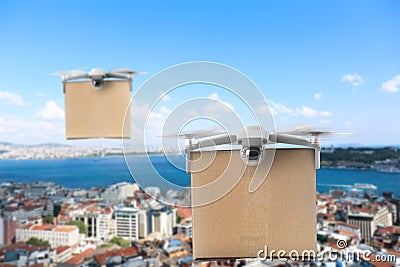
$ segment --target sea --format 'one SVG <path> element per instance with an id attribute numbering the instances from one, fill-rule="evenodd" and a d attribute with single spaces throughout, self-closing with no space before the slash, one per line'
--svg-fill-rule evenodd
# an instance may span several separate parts
<path id="1" fill-rule="evenodd" d="M 95 187 L 105 187 L 120 182 L 135 182 L 134 178 L 130 173 L 123 156 L 111 156 L 109 157 L 75 158 L 71 159 L 45 159 L 23 160 L 0 160 L 0 184 L 4 182 L 19 182 L 30 183 L 39 181 L 48 182 L 53 182 L 66 188 L 78 188 L 89 189 Z M 334 189 L 350 190 L 357 183 L 372 184 L 378 187 L 375 191 L 379 195 L 387 191 L 393 192 L 396 196 L 400 196 L 400 173 L 386 173 L 373 171 L 338 169 L 331 169 L 321 168 L 317 173 L 317 192 L 324 193 Z M 151 155 L 150 158 L 152 163 L 157 170 L 164 177 L 171 182 L 181 186 L 190 186 L 190 176 L 184 171 L 177 168 L 163 155 Z M 141 168 L 146 164 L 140 164 L 146 160 L 145 156 L 139 154 L 135 160 L 135 164 L 134 168 Z M 147 172 L 144 169 L 142 173 L 149 176 L 144 179 L 155 179 L 153 172 Z M 184 163 L 184 158 L 176 154 L 174 161 Z M 169 188 L 159 188 L 163 191 Z"/>

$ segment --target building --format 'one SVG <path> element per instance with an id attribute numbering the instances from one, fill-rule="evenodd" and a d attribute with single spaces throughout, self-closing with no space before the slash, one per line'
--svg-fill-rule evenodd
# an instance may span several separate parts
<path id="1" fill-rule="evenodd" d="M 69 260 L 72 256 L 72 252 L 71 247 L 67 246 L 59 246 L 61 247 L 57 247 L 56 252 L 55 259 L 54 257 L 54 262 L 59 263 L 65 262 L 65 261 Z"/>
<path id="2" fill-rule="evenodd" d="M 139 239 L 139 210 L 136 208 L 128 208 L 124 207 L 126 208 L 119 209 L 114 212 L 115 218 L 115 235 L 131 241 Z"/>
<path id="3" fill-rule="evenodd" d="M 21 229 L 16 229 L 16 240 L 25 242 L 33 237 L 48 241 L 52 248 L 63 246 L 67 246 L 74 247 L 79 244 L 80 240 L 79 230 L 77 226 L 55 226 L 48 224 L 43 225 L 28 225 Z"/>
<path id="4" fill-rule="evenodd" d="M 101 194 L 101 198 L 106 202 L 115 204 L 120 203 L 126 198 L 129 196 L 133 196 L 135 191 L 139 190 L 138 184 L 134 184 L 125 182 L 121 182 L 110 186 Z"/>
<path id="5" fill-rule="evenodd" d="M 389 211 L 387 207 L 383 206 L 376 210 L 372 210 L 360 208 L 355 208 L 349 209 L 347 216 L 348 216 L 348 223 L 359 226 L 361 234 L 361 239 L 368 243 L 370 242 L 375 230 L 376 230 L 377 226 L 392 226 L 392 215 Z"/>
<path id="6" fill-rule="evenodd" d="M 140 209 L 138 213 L 139 234 L 139 238 L 142 239 L 146 238 L 149 233 L 148 217 L 147 212 L 146 210 Z"/>
<path id="7" fill-rule="evenodd" d="M 159 206 L 153 208 L 148 212 L 150 227 L 149 231 L 152 232 L 159 232 L 164 234 L 168 237 L 173 235 L 173 232 L 176 225 L 176 209 L 172 207 L 168 206 L 163 206 L 159 204 Z"/>
<path id="8" fill-rule="evenodd" d="M 118 249 L 120 250 L 109 251 L 105 253 L 95 255 L 91 266 L 99 267 L 106 266 L 110 267 L 113 266 L 121 266 L 125 267 L 132 266 L 153 266 L 144 264 L 136 265 L 137 261 L 142 259 L 137 249 L 133 247 L 127 247 L 129 248 Z M 139 263 L 143 263 L 140 260 Z"/>
<path id="9" fill-rule="evenodd" d="M 47 265 L 51 263 L 52 254 L 49 248 L 45 247 L 33 246 L 21 242 L 17 243 L 11 245 L 0 248 L 0 257 L 4 263 L 5 263 L 9 266 L 14 266 L 18 267 L 25 266 L 33 266 L 37 264 L 42 264 Z"/>
<path id="10" fill-rule="evenodd" d="M 18 207 L 10 206 L 6 206 L 4 209 L 4 217 L 9 218 L 15 218 L 18 220 L 22 220 L 30 218 L 35 218 L 42 217 L 43 212 L 44 210 L 44 206 L 42 205 L 37 205 L 33 204 L 33 205 Z"/>
<path id="11" fill-rule="evenodd" d="M 0 247 L 10 245 L 15 242 L 16 236 L 16 231 L 18 224 L 13 218 L 0 218 Z"/>
<path id="12" fill-rule="evenodd" d="M 186 220 L 182 220 L 179 224 L 178 223 L 176 227 L 176 231 L 178 234 L 180 233 L 184 234 L 187 237 L 192 237 L 192 221 L 189 219 L 184 219 Z"/>
<path id="13" fill-rule="evenodd" d="M 115 234 L 112 224 L 113 224 L 113 218 L 112 220 L 113 210 L 110 208 L 103 208 L 98 215 L 97 222 L 97 233 L 96 237 L 100 239 L 101 240 L 108 240 L 112 238 Z"/>

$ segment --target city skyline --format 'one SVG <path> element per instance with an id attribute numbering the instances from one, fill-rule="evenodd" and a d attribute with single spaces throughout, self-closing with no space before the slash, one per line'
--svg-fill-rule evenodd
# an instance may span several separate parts
<path id="1" fill-rule="evenodd" d="M 54 142 L 69 144 L 102 144 L 103 141 L 66 141 L 64 134 L 64 102 L 60 78 L 47 75 L 56 71 L 88 67 L 101 67 L 107 70 L 116 67 L 128 67 L 148 72 L 148 75 L 135 76 L 133 95 L 148 78 L 167 67 L 189 61 L 212 61 L 232 66 L 245 74 L 255 82 L 268 100 L 277 127 L 290 124 L 309 123 L 324 128 L 353 133 L 327 142 L 335 144 L 357 143 L 365 145 L 399 145 L 400 126 L 395 123 L 399 112 L 400 58 L 399 14 L 400 6 L 397 1 L 339 1 L 323 3 L 315 0 L 304 4 L 296 2 L 258 2 L 229 4 L 224 1 L 216 3 L 208 1 L 188 4 L 177 1 L 168 2 L 97 2 L 43 1 L 40 6 L 36 2 L 16 1 L 3 1 L 0 13 L 3 22 L 0 27 L 5 38 L 0 47 L 2 62 L 0 70 L 0 140 L 14 143 L 33 144 Z M 196 95 L 222 101 L 239 113 L 245 111 L 237 97 L 219 88 L 211 86 L 192 85 L 171 93 L 151 113 L 162 121 L 176 105 Z M 119 145 L 121 141 L 109 142 Z"/>

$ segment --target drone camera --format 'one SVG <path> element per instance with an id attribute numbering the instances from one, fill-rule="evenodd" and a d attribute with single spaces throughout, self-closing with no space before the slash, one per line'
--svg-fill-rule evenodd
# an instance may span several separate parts
<path id="1" fill-rule="evenodd" d="M 268 132 L 264 130 L 259 126 L 247 126 L 240 131 L 238 135 L 238 144 L 242 145 L 242 150 L 241 148 L 240 154 L 242 159 L 247 165 L 252 166 L 257 165 L 263 161 L 264 155 L 264 145 L 268 143 Z"/>
<path id="2" fill-rule="evenodd" d="M 104 71 L 104 70 L 97 68 L 93 69 L 89 72 L 89 78 L 91 79 L 92 87 L 95 89 L 101 89 L 104 83 L 104 78 L 106 78 L 106 74 Z"/>
<path id="3" fill-rule="evenodd" d="M 261 151 L 259 147 L 250 147 L 247 151 L 246 149 L 246 153 L 249 160 L 258 160 L 260 155 Z"/>
<path id="4" fill-rule="evenodd" d="M 99 89 L 103 86 L 104 82 L 103 78 L 99 79 L 92 78 L 92 82 L 91 82 L 94 89 Z"/>

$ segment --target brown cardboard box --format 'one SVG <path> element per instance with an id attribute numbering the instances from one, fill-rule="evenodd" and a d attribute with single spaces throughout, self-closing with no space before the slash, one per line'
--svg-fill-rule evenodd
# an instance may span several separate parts
<path id="1" fill-rule="evenodd" d="M 115 80 L 113 81 L 104 81 L 104 87 L 98 90 L 93 89 L 90 81 L 78 82 L 69 82 L 65 84 L 66 139 L 72 139 L 99 138 L 130 138 L 130 125 L 124 125 L 124 120 L 125 114 L 130 102 L 130 81 Z M 126 122 L 130 124 L 130 112 L 127 112 L 127 117 Z"/>
<path id="2" fill-rule="evenodd" d="M 213 203 L 193 208 L 193 255 L 196 260 L 235 258 L 256 258 L 260 250 L 265 250 L 266 245 L 268 249 L 268 258 L 272 250 L 285 250 L 289 254 L 291 250 L 297 250 L 301 256 L 304 250 L 316 251 L 316 175 L 313 149 L 298 149 L 277 149 L 273 163 L 266 180 L 255 192 L 251 193 L 248 190 L 255 168 L 247 166 L 243 176 L 235 187 L 226 195 Z M 207 184 L 216 179 L 223 172 L 229 160 L 232 151 L 217 151 L 215 159 L 208 168 L 196 173 L 190 174 L 193 187 Z M 231 159 L 239 171 L 244 165 L 238 150 L 234 150 Z M 192 201 L 196 202 L 203 197 L 192 191 Z M 192 152 L 191 159 L 199 159 L 200 152 Z M 196 164 L 202 164 L 200 159 L 192 165 L 196 170 Z M 201 152 L 205 153 L 216 153 L 214 152 Z M 273 256 L 277 257 L 276 252 Z"/>

